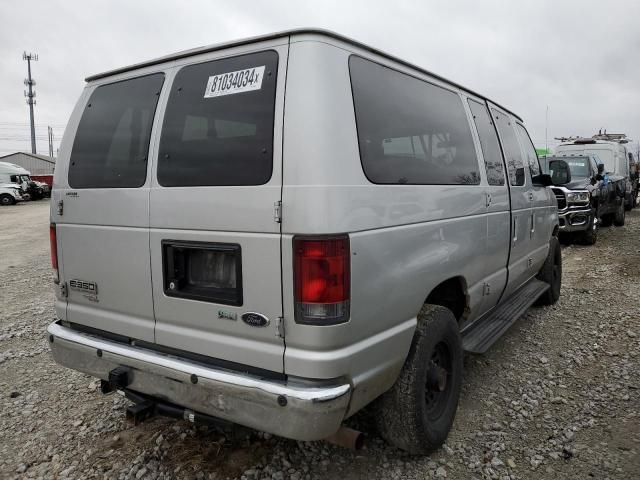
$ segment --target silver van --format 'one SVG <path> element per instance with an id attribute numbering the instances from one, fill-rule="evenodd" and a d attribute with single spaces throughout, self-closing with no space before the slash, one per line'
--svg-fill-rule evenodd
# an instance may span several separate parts
<path id="1" fill-rule="evenodd" d="M 195 421 L 213 417 L 294 439 L 319 440 L 338 432 L 344 420 L 374 401 L 381 436 L 414 454 L 435 449 L 445 440 L 456 411 L 461 384 L 463 351 L 482 353 L 533 303 L 550 304 L 558 300 L 562 272 L 556 201 L 522 121 L 516 114 L 476 93 L 401 60 L 337 34 L 316 30 L 296 30 L 193 50 L 90 77 L 67 125 L 55 173 L 51 215 L 52 260 L 56 276 L 56 322 L 47 327 L 50 345 L 56 362 L 102 379 L 102 391 L 123 390 L 145 413 L 150 409 Z"/>

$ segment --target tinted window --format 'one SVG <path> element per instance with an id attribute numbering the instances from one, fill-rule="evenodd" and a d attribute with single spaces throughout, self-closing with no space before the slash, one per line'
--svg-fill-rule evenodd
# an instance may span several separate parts
<path id="1" fill-rule="evenodd" d="M 459 96 L 455 93 L 353 55 L 349 61 L 361 159 L 364 171 L 370 182 L 386 184 L 478 184 L 480 180 L 477 159 L 467 117 Z"/>
<path id="2" fill-rule="evenodd" d="M 92 94 L 82 115 L 75 137 L 70 159 L 68 184 L 73 188 L 133 188 L 142 186 L 146 179 L 148 150 L 153 119 L 159 95 L 164 79 L 164 74 L 156 74 L 97 87 Z"/>
<path id="3" fill-rule="evenodd" d="M 483 154 L 488 181 L 489 185 L 505 185 L 504 170 L 504 165 L 496 130 L 488 110 L 486 106 L 470 99 L 469 103 L 477 130 Z"/>
<path id="4" fill-rule="evenodd" d="M 525 128 L 521 124 L 516 124 L 517 131 L 520 137 L 523 150 L 524 150 L 525 156 L 526 161 L 529 167 L 530 171 L 532 177 L 540 174 L 540 168 L 537 153 L 533 144 Z"/>
<path id="5" fill-rule="evenodd" d="M 507 165 L 510 184 L 513 186 L 523 186 L 525 183 L 525 177 L 524 162 L 518 140 L 514 129 L 514 125 L 506 115 L 493 109 L 492 110 L 496 122 L 502 143 Z"/>
<path id="6" fill-rule="evenodd" d="M 268 51 L 183 67 L 176 75 L 168 101 L 161 136 L 157 177 L 162 186 L 193 186 L 258 185 L 268 182 L 272 174 L 275 96 L 278 56 L 276 52 Z"/>

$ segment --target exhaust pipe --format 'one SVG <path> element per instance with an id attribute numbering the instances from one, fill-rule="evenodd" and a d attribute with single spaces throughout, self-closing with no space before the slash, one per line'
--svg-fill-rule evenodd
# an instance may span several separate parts
<path id="1" fill-rule="evenodd" d="M 361 450 L 364 444 L 364 435 L 360 432 L 344 426 L 341 426 L 338 431 L 325 439 L 326 442 L 345 448 L 353 450 Z"/>

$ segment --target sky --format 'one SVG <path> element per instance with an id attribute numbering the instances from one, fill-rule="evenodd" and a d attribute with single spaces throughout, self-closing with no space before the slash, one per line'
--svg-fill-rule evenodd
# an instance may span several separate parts
<path id="1" fill-rule="evenodd" d="M 316 27 L 330 29 L 380 49 L 468 87 L 515 111 L 522 117 L 537 147 L 557 145 L 553 137 L 573 135 L 590 136 L 602 128 L 611 133 L 625 133 L 635 141 L 640 139 L 640 2 L 622 1 L 505 0 L 433 1 L 307 1 L 301 0 L 245 1 L 131 1 L 55 0 L 23 2 L 0 1 L 0 156 L 17 150 L 30 151 L 29 111 L 24 96 L 27 63 L 21 58 L 24 51 L 38 54 L 38 61 L 31 64 L 36 86 L 35 116 L 38 153 L 48 154 L 47 125 L 54 129 L 54 152 L 62 137 L 70 113 L 83 88 L 85 76 L 186 49 L 298 27 Z"/>

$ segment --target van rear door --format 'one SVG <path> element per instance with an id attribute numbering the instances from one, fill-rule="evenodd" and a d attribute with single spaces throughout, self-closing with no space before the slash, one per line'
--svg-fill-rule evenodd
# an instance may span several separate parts
<path id="1" fill-rule="evenodd" d="M 277 330 L 278 319 L 282 316 L 280 241 L 280 224 L 273 215 L 281 199 L 282 177 L 282 126 L 288 38 L 279 39 L 211 53 L 183 61 L 171 71 L 172 83 L 162 114 L 163 120 L 159 141 L 158 162 L 154 169 L 150 198 L 150 244 L 156 326 L 155 339 L 158 344 L 235 364 L 250 365 L 282 373 L 284 344 Z"/>
<path id="2" fill-rule="evenodd" d="M 135 77 L 118 81 L 103 80 L 100 85 L 89 85 L 69 123 L 68 132 L 75 132 L 71 142 L 65 137 L 58 163 L 51 218 L 56 224 L 62 279 L 68 290 L 66 321 L 146 341 L 154 341 L 154 323 L 149 252 L 149 153 L 155 127 L 154 116 L 164 81 L 164 73 L 139 74 Z"/>

